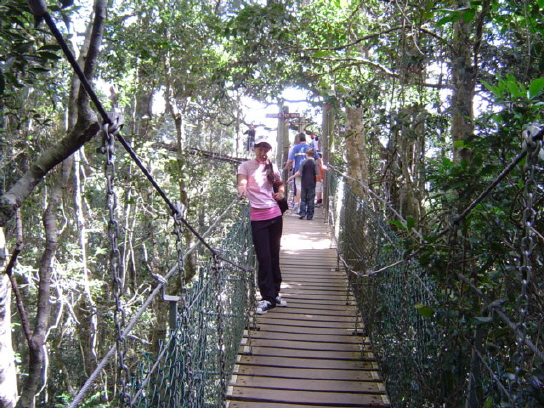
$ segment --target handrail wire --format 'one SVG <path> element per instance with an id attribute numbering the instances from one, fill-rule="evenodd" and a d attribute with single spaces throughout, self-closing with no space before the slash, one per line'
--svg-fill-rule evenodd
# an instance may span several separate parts
<path id="1" fill-rule="evenodd" d="M 67 59 L 80 80 L 85 90 L 95 105 L 105 123 L 109 125 L 114 125 L 114 122 L 110 116 L 105 110 L 102 104 L 65 41 L 57 27 L 51 16 L 47 11 L 47 7 L 43 0 L 28 0 L 29 7 L 34 16 L 43 18 L 49 27 L 64 53 Z M 178 210 L 152 176 L 140 160 L 137 155 L 120 133 L 116 132 L 116 137 L 131 157 L 165 202 L 172 212 L 173 216 L 178 215 L 183 223 L 203 244 L 213 255 L 217 255 L 215 249 L 210 246 L 188 222 L 185 218 L 178 214 Z"/>
<path id="2" fill-rule="evenodd" d="M 163 287 L 168 279 L 178 272 L 178 265 L 171 268 L 168 272 L 148 296 L 126 326 L 123 332 L 123 337 L 127 336 L 143 314 L 147 309 L 155 297 L 161 293 Z M 108 351 L 91 374 L 71 403 L 67 408 L 76 408 L 81 402 L 90 387 L 104 369 L 115 352 L 116 347 L 114 344 Z M 196 242 L 184 253 L 184 260 L 202 243 Z M 252 272 L 253 268 L 249 268 L 230 262 L 228 263 L 246 273 Z M 238 198 L 235 198 L 227 208 L 219 217 L 225 216 L 228 211 L 234 206 L 239 204 Z M 211 232 L 211 229 L 217 224 L 213 224 L 205 233 L 205 236 Z M 149 377 L 143 385 L 149 381 Z"/>
<path id="3" fill-rule="evenodd" d="M 507 175 L 521 162 L 528 152 L 528 147 L 526 146 L 512 161 L 508 166 L 503 169 L 499 174 L 478 197 L 471 202 L 459 216 L 452 220 L 451 225 L 445 228 L 436 235 L 436 239 L 441 237 L 450 231 L 453 225 L 458 225 L 463 219 L 467 217 L 470 213 Z M 398 265 L 406 260 L 410 260 L 420 253 L 425 244 L 416 249 L 416 250 L 405 256 L 404 260 L 393 263 L 378 270 L 371 271 L 366 274 L 371 275 L 383 272 Z M 539 132 L 532 137 L 533 142 L 542 141 L 544 137 L 544 126 Z M 341 172 L 340 174 L 344 176 Z M 364 186 L 361 182 L 360 184 Z"/>

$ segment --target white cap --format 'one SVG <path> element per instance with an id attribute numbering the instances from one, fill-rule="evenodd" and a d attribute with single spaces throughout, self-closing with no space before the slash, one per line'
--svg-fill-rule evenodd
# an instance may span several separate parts
<path id="1" fill-rule="evenodd" d="M 254 145 L 254 147 L 263 147 L 269 149 L 267 150 L 271 150 L 272 149 L 272 145 L 268 139 L 268 137 L 266 136 L 257 136 Z"/>

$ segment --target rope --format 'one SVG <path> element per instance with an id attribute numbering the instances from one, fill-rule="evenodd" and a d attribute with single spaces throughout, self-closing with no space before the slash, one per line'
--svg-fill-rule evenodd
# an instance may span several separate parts
<path id="1" fill-rule="evenodd" d="M 159 282 L 140 307 L 122 332 L 122 336 L 126 338 L 130 333 L 140 318 L 148 308 L 156 296 L 161 294 L 164 285 L 172 276 L 178 272 L 178 265 L 171 268 L 168 272 Z M 77 408 L 94 382 L 107 365 L 111 357 L 115 355 L 116 347 L 115 345 L 110 348 L 74 398 L 72 402 L 67 408 Z M 197 249 L 201 242 L 196 242 L 184 253 L 184 260 Z M 239 201 L 236 197 L 227 208 L 219 217 L 224 217 L 233 206 L 239 205 Z M 246 273 L 252 272 L 253 269 L 241 266 L 229 261 L 229 264 Z M 216 223 L 206 231 L 205 235 L 210 234 Z M 218 257 L 218 259 L 223 259 L 223 257 Z"/>
<path id="2" fill-rule="evenodd" d="M 77 76 L 78 76 L 85 90 L 95 105 L 105 124 L 114 127 L 114 122 L 110 116 L 105 110 L 94 90 L 78 63 L 52 18 L 48 12 L 44 1 L 40 0 L 28 0 L 29 7 L 34 16 L 44 19 L 56 39 Z M 134 151 L 118 131 L 118 129 L 114 133 L 117 139 L 129 154 L 134 161 L 159 194 L 170 209 L 173 216 L 177 216 L 181 221 L 203 244 L 214 256 L 217 252 L 206 242 L 178 211 L 177 207 L 171 202 L 165 193 L 146 168 L 142 163 Z"/>
<path id="3" fill-rule="evenodd" d="M 488 186 L 461 214 L 452 221 L 452 224 L 441 231 L 437 234 L 436 238 L 439 238 L 448 233 L 451 229 L 453 225 L 457 225 L 468 216 L 473 209 L 489 195 L 494 188 L 521 162 L 528 152 L 528 147 L 525 147 L 499 175 Z M 369 275 L 383 272 L 398 265 L 404 261 L 399 261 L 375 271 L 368 272 Z M 539 132 L 532 136 L 533 142 L 542 141 L 544 136 L 544 126 Z M 405 257 L 405 261 L 413 258 L 420 253 L 424 246 L 421 247 L 412 252 Z M 339 173 L 343 176 L 345 174 Z M 361 182 L 360 184 L 364 186 Z"/>

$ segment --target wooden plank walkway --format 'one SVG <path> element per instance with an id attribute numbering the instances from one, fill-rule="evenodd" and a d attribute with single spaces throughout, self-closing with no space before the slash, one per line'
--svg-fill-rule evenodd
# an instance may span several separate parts
<path id="1" fill-rule="evenodd" d="M 323 223 L 322 209 L 317 209 L 313 221 L 300 220 L 294 215 L 285 214 L 281 258 L 283 280 L 281 296 L 289 303 L 287 307 L 274 309 L 256 319 L 257 327 L 245 334 L 228 392 L 227 408 L 388 407 L 389 401 L 367 338 L 362 336 L 360 319 L 355 318 L 356 313 L 353 304 L 347 304 L 347 281 L 344 273 L 336 270 L 336 252 L 332 245 L 327 225 Z"/>

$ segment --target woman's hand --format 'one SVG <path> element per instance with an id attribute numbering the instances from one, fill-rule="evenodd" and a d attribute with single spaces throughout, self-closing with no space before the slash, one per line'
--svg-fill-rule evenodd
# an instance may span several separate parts
<path id="1" fill-rule="evenodd" d="M 246 187 L 246 186 L 239 185 L 238 188 L 238 197 L 241 201 L 244 197 L 245 199 Z"/>
<path id="2" fill-rule="evenodd" d="M 276 193 L 273 193 L 273 198 L 277 201 L 279 201 L 283 199 L 284 197 L 284 192 L 280 190 Z"/>

